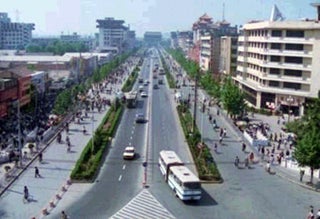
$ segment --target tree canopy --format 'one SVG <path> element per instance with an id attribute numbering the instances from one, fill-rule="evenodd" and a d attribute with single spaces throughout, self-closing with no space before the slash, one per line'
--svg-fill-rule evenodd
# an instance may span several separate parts
<path id="1" fill-rule="evenodd" d="M 296 159 L 300 166 L 306 166 L 310 167 L 311 171 L 311 175 L 310 182 L 313 183 L 313 173 L 314 169 L 320 169 L 320 131 L 319 133 L 320 125 L 320 99 L 318 98 L 313 101 L 313 102 L 308 108 L 305 115 L 303 116 L 301 120 L 293 122 L 288 125 L 294 131 L 297 136 L 297 143 L 294 150 L 293 157 Z"/>
<path id="2" fill-rule="evenodd" d="M 63 42 L 59 40 L 57 40 L 50 44 L 46 45 L 31 44 L 27 46 L 26 51 L 29 52 L 48 52 L 52 53 L 56 55 L 62 55 L 67 52 L 85 52 L 89 51 L 89 48 L 83 43 L 71 43 Z"/>
<path id="3" fill-rule="evenodd" d="M 228 114 L 232 117 L 242 114 L 245 107 L 244 95 L 242 91 L 233 83 L 230 77 L 226 79 L 221 90 L 221 100 L 225 109 L 227 110 Z"/>

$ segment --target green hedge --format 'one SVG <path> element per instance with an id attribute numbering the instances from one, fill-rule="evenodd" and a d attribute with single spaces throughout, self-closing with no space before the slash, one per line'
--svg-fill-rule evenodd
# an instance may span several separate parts
<path id="1" fill-rule="evenodd" d="M 121 104 L 116 110 L 114 106 L 111 107 L 96 131 L 94 137 L 94 149 L 92 143 L 92 139 L 88 142 L 76 164 L 71 174 L 71 180 L 79 180 L 92 181 L 96 175 L 103 157 L 104 153 L 107 148 L 109 144 L 109 138 L 113 136 L 121 117 L 124 108 Z M 105 126 L 109 123 L 110 125 Z"/>
<path id="2" fill-rule="evenodd" d="M 126 82 L 125 83 L 122 88 L 122 92 L 129 92 L 131 91 L 138 76 L 138 74 L 140 70 L 139 66 L 138 68 L 137 66 L 128 78 Z"/>
<path id="3" fill-rule="evenodd" d="M 161 56 L 161 60 L 165 73 L 169 86 L 169 88 L 175 88 L 175 81 L 172 75 L 169 71 L 168 67 L 163 57 L 164 56 Z"/>
<path id="4" fill-rule="evenodd" d="M 201 142 L 201 135 L 197 127 L 194 127 L 194 132 L 192 133 L 193 118 L 191 114 L 186 105 L 182 104 L 177 106 L 177 110 L 179 115 L 181 125 L 184 133 L 196 166 L 199 176 L 200 180 L 214 180 L 221 181 L 221 176 L 219 172 L 211 154 L 210 150 L 206 144 L 204 144 L 201 150 L 198 146 Z"/>

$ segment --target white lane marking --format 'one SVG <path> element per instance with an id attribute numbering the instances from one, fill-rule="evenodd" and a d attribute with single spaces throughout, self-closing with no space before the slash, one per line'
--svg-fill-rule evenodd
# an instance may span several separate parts
<path id="1" fill-rule="evenodd" d="M 132 130 L 132 134 L 134 134 L 134 130 Z"/>
<path id="2" fill-rule="evenodd" d="M 118 179 L 118 181 L 121 181 L 122 177 L 122 175 L 120 175 Z"/>
<path id="3" fill-rule="evenodd" d="M 129 146 L 131 146 L 131 142 L 129 142 Z"/>
<path id="4" fill-rule="evenodd" d="M 131 136 L 130 139 L 131 141 L 133 138 L 133 136 Z"/>
<path id="5" fill-rule="evenodd" d="M 123 165 L 123 168 L 121 169 L 125 170 L 126 166 L 127 165 Z"/>

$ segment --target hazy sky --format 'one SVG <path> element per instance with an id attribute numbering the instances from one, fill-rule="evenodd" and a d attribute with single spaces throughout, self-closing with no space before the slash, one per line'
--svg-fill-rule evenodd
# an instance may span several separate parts
<path id="1" fill-rule="evenodd" d="M 207 13 L 216 21 L 222 19 L 223 3 L 225 3 L 225 19 L 233 25 L 241 25 L 250 20 L 265 20 L 269 18 L 273 4 L 276 4 L 282 13 L 287 19 L 316 18 L 316 10 L 310 6 L 311 2 L 320 1 L 318 0 L 0 0 L 0 11 L 8 13 L 12 21 L 29 22 L 35 23 L 35 28 L 34 35 L 58 35 L 62 32 L 67 33 L 77 32 L 81 34 L 92 34 L 97 32 L 96 24 L 96 19 L 102 19 L 106 17 L 112 17 L 125 20 L 126 24 L 129 24 L 131 29 L 135 30 L 138 36 L 142 36 L 145 31 L 154 31 L 169 32 L 175 30 L 190 30 L 192 25 L 202 14 Z"/>

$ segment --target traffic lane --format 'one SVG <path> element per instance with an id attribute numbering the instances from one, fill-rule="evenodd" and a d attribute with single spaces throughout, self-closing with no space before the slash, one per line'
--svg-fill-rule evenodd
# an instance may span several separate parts
<path id="1" fill-rule="evenodd" d="M 80 200 L 70 208 L 70 213 L 75 216 L 94 215 L 98 216 L 106 214 L 110 212 L 115 212 L 115 209 L 119 209 L 127 203 L 131 193 L 133 198 L 136 191 L 137 193 L 141 187 L 142 172 L 140 168 L 137 169 L 135 163 L 128 162 L 123 160 L 122 155 L 124 149 L 130 141 L 140 155 L 144 148 L 145 124 L 135 124 L 135 114 L 139 109 L 130 109 L 126 110 L 117 132 L 113 146 L 110 150 L 105 162 L 102 167 L 101 172 L 96 181 L 96 185 Z M 140 110 L 144 110 L 144 104 L 140 103 Z M 136 127 L 134 133 L 132 133 L 132 127 Z M 140 160 L 138 156 L 136 160 Z M 129 177 L 125 176 L 129 173 Z M 129 167 L 134 165 L 134 168 Z M 92 204 L 94 203 L 100 203 L 98 204 Z"/>
<path id="2" fill-rule="evenodd" d="M 161 85 L 158 94 L 157 98 L 154 100 L 154 104 L 161 103 L 155 106 L 153 110 L 153 118 L 158 124 L 154 126 L 156 130 L 153 136 L 158 143 L 159 144 L 163 144 L 159 151 L 165 149 L 170 150 L 174 150 L 183 161 L 187 163 L 193 162 L 189 152 L 189 149 L 184 136 L 176 110 L 175 105 L 172 105 L 171 95 L 173 91 L 168 89 L 165 85 Z M 161 136 L 156 134 L 157 132 L 162 132 Z"/>

